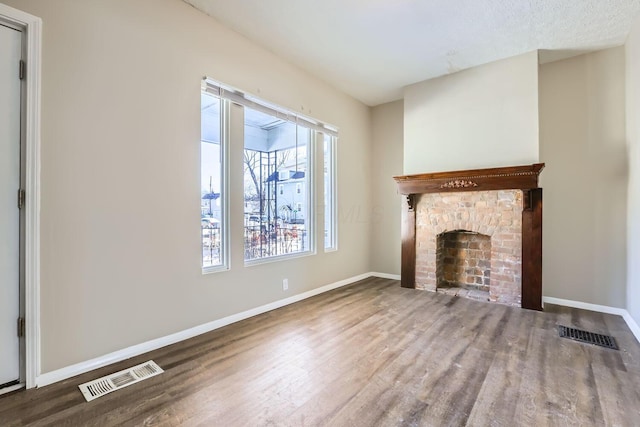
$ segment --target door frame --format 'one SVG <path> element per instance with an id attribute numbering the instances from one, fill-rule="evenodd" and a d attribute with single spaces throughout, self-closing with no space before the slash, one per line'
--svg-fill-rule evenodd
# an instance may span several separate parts
<path id="1" fill-rule="evenodd" d="M 0 20 L 19 26 L 24 33 L 23 55 L 26 66 L 22 92 L 23 96 L 22 116 L 24 120 L 22 140 L 25 148 L 25 180 L 24 231 L 24 307 L 22 307 L 25 319 L 25 351 L 21 354 L 24 370 L 21 374 L 21 381 L 28 389 L 37 386 L 37 380 L 41 372 L 40 325 L 40 153 L 41 67 L 42 23 L 40 18 L 0 3 Z"/>

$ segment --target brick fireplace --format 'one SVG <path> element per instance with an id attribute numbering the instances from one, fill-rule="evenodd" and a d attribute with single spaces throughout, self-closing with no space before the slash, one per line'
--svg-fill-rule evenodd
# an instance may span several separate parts
<path id="1" fill-rule="evenodd" d="M 499 190 L 449 193 L 431 193 L 421 195 L 416 206 L 416 288 L 442 292 L 482 300 L 521 306 L 521 249 L 523 194 L 521 190 Z"/>
<path id="2" fill-rule="evenodd" d="M 414 175 L 395 177 L 401 193 L 406 195 L 407 204 L 403 213 L 401 286 L 440 292 L 533 309 L 541 310 L 542 204 L 542 189 L 538 188 L 537 181 L 544 164 Z"/>

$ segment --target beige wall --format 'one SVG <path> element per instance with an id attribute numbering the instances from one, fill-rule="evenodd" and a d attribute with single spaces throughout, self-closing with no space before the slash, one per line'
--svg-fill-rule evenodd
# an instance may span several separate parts
<path id="1" fill-rule="evenodd" d="M 636 20 L 626 44 L 626 87 L 627 149 L 629 161 L 629 178 L 627 196 L 627 283 L 626 290 L 628 311 L 638 324 L 640 324 L 640 18 Z"/>
<path id="2" fill-rule="evenodd" d="M 624 48 L 620 47 L 547 64 L 540 66 L 540 160 L 547 165 L 541 176 L 541 185 L 544 190 L 543 246 L 543 295 L 617 307 L 625 307 L 627 159 L 625 141 L 625 119 Z"/>
<path id="3" fill-rule="evenodd" d="M 2 0 L 9 5 L 43 18 L 41 276 L 42 336 L 42 372 L 48 372 L 369 271 L 371 195 L 368 190 L 371 177 L 370 109 L 255 45 L 180 0 L 56 0 Z M 307 257 L 244 268 L 242 258 L 242 232 L 241 147 L 232 147 L 231 224 L 233 234 L 231 272 L 202 275 L 200 268 L 200 157 L 200 83 L 205 75 L 260 96 L 269 101 L 304 113 L 340 127 L 338 155 L 340 199 L 339 251 Z M 289 278 L 289 292 L 282 292 L 282 278 Z"/>
<path id="4" fill-rule="evenodd" d="M 528 164 L 538 162 L 538 76 L 537 51 L 525 54 L 405 87 L 404 148 L 404 170 L 406 174 Z"/>
<path id="5" fill-rule="evenodd" d="M 372 194 L 373 210 L 371 237 L 371 263 L 373 271 L 391 274 L 400 274 L 400 257 L 401 241 L 400 236 L 401 214 L 403 199 L 398 193 L 396 184 L 392 177 L 403 174 L 403 100 L 377 106 L 372 109 L 372 141 L 373 147 L 371 187 Z"/>

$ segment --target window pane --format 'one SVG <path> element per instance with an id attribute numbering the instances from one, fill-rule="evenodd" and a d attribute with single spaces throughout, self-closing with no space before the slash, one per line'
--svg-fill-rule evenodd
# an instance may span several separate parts
<path id="1" fill-rule="evenodd" d="M 245 107 L 244 186 L 244 238 L 245 260 L 254 260 L 309 251 L 311 246 L 309 241 L 310 231 L 308 155 L 312 130 L 258 111 Z"/>
<path id="2" fill-rule="evenodd" d="M 324 139 L 324 204 L 325 208 L 324 217 L 324 244 L 325 250 L 337 249 L 336 216 L 336 204 L 335 200 L 336 196 L 335 185 L 336 181 L 335 177 L 336 173 L 335 161 L 336 151 L 336 138 L 325 134 Z"/>
<path id="3" fill-rule="evenodd" d="M 224 264 L 223 229 L 224 225 L 223 208 L 224 198 L 222 197 L 223 171 L 221 133 L 221 103 L 220 99 L 209 94 L 201 93 L 201 230 L 202 252 L 202 268 L 220 266 Z"/>

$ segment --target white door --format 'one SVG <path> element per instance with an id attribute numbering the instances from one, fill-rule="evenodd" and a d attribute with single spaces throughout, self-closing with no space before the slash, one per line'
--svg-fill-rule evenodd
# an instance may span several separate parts
<path id="1" fill-rule="evenodd" d="M 0 386 L 14 384 L 20 378 L 20 344 L 17 332 L 17 322 L 20 312 L 20 217 L 17 201 L 17 196 L 20 185 L 20 93 L 19 62 L 21 58 L 21 32 L 0 24 Z"/>

